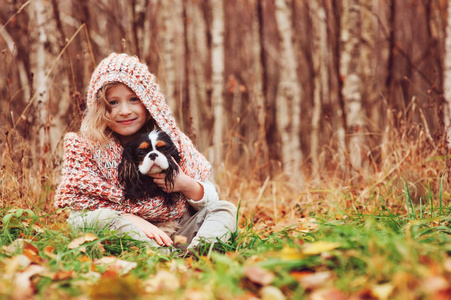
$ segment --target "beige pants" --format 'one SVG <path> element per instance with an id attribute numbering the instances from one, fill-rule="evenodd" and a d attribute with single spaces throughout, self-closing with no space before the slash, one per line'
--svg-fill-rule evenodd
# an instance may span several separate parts
<path id="1" fill-rule="evenodd" d="M 181 235 L 186 237 L 189 245 L 188 248 L 192 248 L 196 246 L 203 240 L 214 242 L 218 239 L 225 242 L 229 240 L 231 232 L 236 231 L 237 224 L 236 219 L 237 210 L 234 204 L 227 201 L 217 201 L 196 212 L 188 212 L 183 215 L 179 222 L 178 230 L 173 235 Z M 71 213 L 67 221 L 71 226 L 81 230 L 89 228 L 97 230 L 103 229 L 114 230 L 120 235 L 127 235 L 136 240 L 147 242 L 153 246 L 159 246 L 156 242 L 145 235 L 145 233 L 121 215 L 121 213 L 110 209 L 98 209 L 93 211 L 79 212 L 75 211 Z"/>

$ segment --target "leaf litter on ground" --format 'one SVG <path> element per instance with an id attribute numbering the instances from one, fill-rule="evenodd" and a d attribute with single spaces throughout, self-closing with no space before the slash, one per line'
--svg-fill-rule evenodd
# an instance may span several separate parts
<path id="1" fill-rule="evenodd" d="M 226 243 L 203 244 L 198 252 L 183 258 L 174 254 L 166 254 L 126 237 L 117 237 L 114 232 L 75 232 L 65 229 L 65 225 L 52 223 L 50 216 L 35 216 L 41 221 L 38 230 L 28 222 L 30 213 L 19 215 L 13 227 L 3 227 L 0 236 L 0 296 L 16 298 L 40 297 L 52 294 L 67 298 L 89 296 L 93 298 L 143 297 L 157 296 L 187 299 L 261 299 L 313 299 L 317 297 L 340 299 L 402 299 L 407 298 L 444 299 L 451 294 L 451 245 L 449 207 L 436 214 L 423 208 L 420 213 L 367 213 L 342 211 L 327 215 L 315 215 L 296 217 L 279 215 L 279 224 L 258 226 L 251 220 L 243 217 L 239 231 L 232 234 L 232 240 Z M 257 229 L 264 228 L 264 234 Z"/>

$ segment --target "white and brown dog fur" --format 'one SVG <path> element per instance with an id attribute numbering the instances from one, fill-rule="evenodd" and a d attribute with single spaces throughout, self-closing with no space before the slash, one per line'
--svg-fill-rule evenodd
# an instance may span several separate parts
<path id="1" fill-rule="evenodd" d="M 173 186 L 175 178 L 179 172 L 178 165 L 181 159 L 177 149 L 168 134 L 160 130 L 156 129 L 148 133 L 144 133 L 135 140 L 130 142 L 125 145 L 122 155 L 122 159 L 118 167 L 119 180 L 124 185 L 124 198 L 135 203 L 141 199 L 161 196 L 164 200 L 164 204 L 170 208 L 176 197 L 181 197 L 180 193 L 168 193 L 164 191 L 154 182 L 152 177 L 148 176 L 149 174 L 166 173 L 165 182 L 167 186 Z M 154 224 L 169 235 L 173 234 L 177 228 L 176 222 L 167 222 L 163 223 Z"/>

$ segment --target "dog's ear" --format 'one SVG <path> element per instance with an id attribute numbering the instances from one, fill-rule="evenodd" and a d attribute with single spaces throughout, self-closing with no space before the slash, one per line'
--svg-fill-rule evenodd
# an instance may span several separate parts
<path id="1" fill-rule="evenodd" d="M 180 164 L 181 160 L 180 154 L 179 153 L 176 147 L 174 145 L 175 150 L 172 152 L 175 152 L 171 154 L 175 161 L 179 164 Z"/>
<path id="2" fill-rule="evenodd" d="M 127 186 L 131 184 L 136 183 L 139 179 L 139 170 L 134 162 L 133 153 L 133 149 L 132 145 L 127 144 L 124 148 L 122 155 L 122 159 L 118 167 L 118 173 L 119 181 Z"/>
<path id="3" fill-rule="evenodd" d="M 179 172 L 179 167 L 177 163 L 170 156 L 168 159 L 168 162 L 169 166 L 165 172 L 166 176 L 165 177 L 165 183 L 166 185 L 171 187 L 171 189 L 174 185 L 174 180 L 176 176 Z M 180 161 L 180 156 L 179 159 Z"/>

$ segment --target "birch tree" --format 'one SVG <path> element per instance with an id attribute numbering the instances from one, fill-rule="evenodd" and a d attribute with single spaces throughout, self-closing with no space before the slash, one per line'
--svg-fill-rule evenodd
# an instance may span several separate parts
<path id="1" fill-rule="evenodd" d="M 451 4 L 448 4 L 448 17 L 446 29 L 445 47 L 444 66 L 444 94 L 445 102 L 443 110 L 444 110 L 444 122 L 446 135 L 447 137 L 448 145 L 451 146 Z"/>
<path id="2" fill-rule="evenodd" d="M 40 169 L 42 175 L 45 171 L 45 155 L 49 150 L 48 148 L 50 143 L 48 131 L 49 127 L 49 119 L 48 110 L 50 86 L 46 75 L 48 60 L 48 54 L 46 48 L 46 44 L 49 43 L 45 25 L 47 21 L 47 17 L 46 12 L 49 8 L 43 0 L 34 0 L 32 4 L 30 11 L 31 14 L 30 19 L 34 19 L 36 23 L 36 27 L 35 33 L 37 36 L 37 40 L 35 44 L 34 59 L 35 66 L 34 75 L 34 83 L 36 98 L 34 99 L 35 113 L 35 129 L 37 133 L 35 136 L 35 151 L 32 151 L 36 157 L 33 158 L 35 162 L 41 162 Z"/>
<path id="3" fill-rule="evenodd" d="M 225 123 L 224 112 L 224 98 L 223 94 L 224 82 L 224 10 L 223 6 L 224 4 L 222 0 L 211 0 L 212 18 L 212 47 L 211 51 L 212 75 L 212 106 L 214 119 L 212 143 L 213 143 L 213 153 L 211 153 L 211 161 L 217 166 L 223 157 L 224 127 Z"/>
<path id="4" fill-rule="evenodd" d="M 364 134 L 363 136 L 364 122 L 362 108 L 362 88 L 360 74 L 361 69 L 360 62 L 361 24 L 361 8 L 358 0 L 343 0 L 342 37 L 343 48 L 341 53 L 340 72 L 343 79 L 343 84 L 342 91 L 346 113 L 346 123 L 349 137 L 348 142 L 348 147 L 349 161 L 352 167 L 356 170 L 360 170 L 362 165 L 362 153 L 364 142 Z"/>
<path id="5" fill-rule="evenodd" d="M 328 55 L 328 40 L 326 12 L 321 0 L 316 1 L 311 1 L 310 11 L 311 11 L 313 38 L 313 54 L 314 82 L 312 122 L 312 129 L 310 145 L 310 149 L 312 162 L 313 174 L 315 180 L 319 179 L 320 160 L 319 162 L 320 125 L 322 108 L 322 99 L 329 99 Z"/>
<path id="6" fill-rule="evenodd" d="M 297 70 L 297 61 L 294 49 L 293 40 L 293 34 L 291 9 L 288 0 L 275 0 L 275 15 L 279 34 L 281 38 L 280 63 L 280 80 L 277 87 L 276 104 L 276 115 L 278 128 L 281 138 L 281 149 L 283 168 L 284 172 L 290 177 L 292 182 L 303 185 L 303 178 L 300 166 L 302 159 L 302 154 L 300 146 L 301 92 L 301 87 L 298 79 Z"/>

